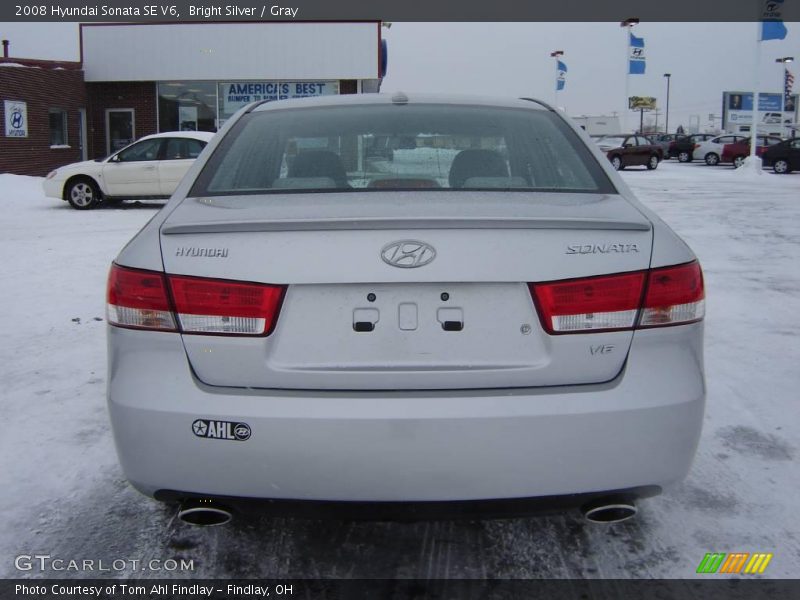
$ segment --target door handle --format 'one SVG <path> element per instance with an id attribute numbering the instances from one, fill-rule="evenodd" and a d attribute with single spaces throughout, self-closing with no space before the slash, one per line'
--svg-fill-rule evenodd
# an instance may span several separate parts
<path id="1" fill-rule="evenodd" d="M 155 170 L 156 168 L 156 166 L 154 165 L 143 166 L 143 170 Z"/>

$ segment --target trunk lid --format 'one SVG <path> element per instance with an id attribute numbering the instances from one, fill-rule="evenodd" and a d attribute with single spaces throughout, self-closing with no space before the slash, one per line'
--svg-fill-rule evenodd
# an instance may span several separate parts
<path id="1" fill-rule="evenodd" d="M 263 388 L 308 389 L 437 389 L 523 387 L 601 382 L 614 378 L 623 366 L 632 336 L 630 331 L 552 336 L 543 331 L 526 283 L 582 277 L 645 269 L 649 266 L 652 233 L 649 221 L 630 203 L 616 195 L 514 192 L 348 192 L 333 194 L 283 194 L 279 196 L 239 196 L 185 199 L 170 215 L 160 229 L 164 266 L 167 273 L 289 285 L 273 334 L 259 338 L 183 335 L 188 357 L 197 376 L 209 385 Z M 423 250 L 406 259 L 426 264 L 417 268 L 396 268 L 398 242 L 423 243 Z"/>

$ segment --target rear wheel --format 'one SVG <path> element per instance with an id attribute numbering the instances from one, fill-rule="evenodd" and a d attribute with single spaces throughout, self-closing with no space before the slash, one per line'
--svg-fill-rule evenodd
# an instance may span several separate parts
<path id="1" fill-rule="evenodd" d="M 653 170 L 657 168 L 659 163 L 659 160 L 657 155 L 651 155 L 646 166 L 648 170 Z"/>
<path id="2" fill-rule="evenodd" d="M 740 156 L 736 156 L 733 161 L 733 164 L 734 168 L 738 168 L 742 166 L 744 163 L 746 157 L 741 155 Z"/>
<path id="3" fill-rule="evenodd" d="M 624 167 L 622 163 L 622 160 L 620 156 L 615 156 L 611 158 L 611 163 L 613 168 L 618 171 L 623 169 Z"/>
<path id="4" fill-rule="evenodd" d="M 683 163 L 690 162 L 691 160 L 691 154 L 686 151 L 682 151 L 678 153 L 678 158 L 679 162 Z"/>
<path id="5" fill-rule="evenodd" d="M 785 174 L 791 172 L 791 168 L 790 168 L 787 160 L 783 159 L 779 159 L 774 162 L 773 167 L 774 172 L 778 174 Z"/>
<path id="6" fill-rule="evenodd" d="M 720 159 L 718 154 L 712 152 L 705 155 L 705 163 L 710 166 L 715 166 L 719 164 Z"/>
<path id="7" fill-rule="evenodd" d="M 79 210 L 87 210 L 95 207 L 100 200 L 100 192 L 95 182 L 88 178 L 76 178 L 69 182 L 66 187 L 65 195 L 67 200 L 72 207 Z"/>

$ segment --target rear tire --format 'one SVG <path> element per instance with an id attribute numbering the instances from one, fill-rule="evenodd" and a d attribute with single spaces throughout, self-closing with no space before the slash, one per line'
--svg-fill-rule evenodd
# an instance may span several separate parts
<path id="1" fill-rule="evenodd" d="M 686 151 L 682 151 L 678 153 L 678 158 L 679 162 L 684 163 L 690 162 L 692 160 L 691 153 L 690 153 Z"/>
<path id="2" fill-rule="evenodd" d="M 100 200 L 100 193 L 97 184 L 91 179 L 87 177 L 79 177 L 70 181 L 65 188 L 65 195 L 66 199 L 72 207 L 78 210 L 87 210 L 96 207 Z"/>
<path id="3" fill-rule="evenodd" d="M 624 168 L 621 157 L 617 156 L 613 156 L 611 159 L 611 164 L 614 169 L 618 171 L 623 170 Z"/>
<path id="4" fill-rule="evenodd" d="M 733 160 L 733 164 L 734 168 L 738 168 L 742 166 L 743 165 L 746 158 L 745 156 L 735 156 Z"/>
<path id="5" fill-rule="evenodd" d="M 719 164 L 720 159 L 718 154 L 712 152 L 705 155 L 705 163 L 709 166 L 715 166 Z"/>
<path id="6" fill-rule="evenodd" d="M 773 164 L 773 171 L 777 174 L 786 174 L 790 173 L 792 169 L 790 168 L 787 160 L 781 159 L 777 159 Z"/>
<path id="7" fill-rule="evenodd" d="M 648 170 L 654 170 L 658 167 L 659 161 L 658 156 L 654 154 L 649 159 L 647 165 L 646 165 Z"/>

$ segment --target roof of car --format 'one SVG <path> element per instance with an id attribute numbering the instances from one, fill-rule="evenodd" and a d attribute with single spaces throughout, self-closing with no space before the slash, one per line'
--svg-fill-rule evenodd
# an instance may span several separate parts
<path id="1" fill-rule="evenodd" d="M 256 105 L 250 110 L 257 111 L 281 110 L 291 108 L 300 108 L 355 105 L 406 104 L 433 104 L 520 108 L 547 110 L 554 110 L 549 106 L 534 99 L 457 95 L 419 94 L 411 93 L 395 92 L 393 93 L 370 93 L 322 96 L 264 102 Z"/>
<path id="2" fill-rule="evenodd" d="M 213 132 L 197 131 L 174 131 L 170 132 L 163 132 L 142 137 L 140 140 L 148 139 L 167 138 L 184 138 L 195 139 L 207 142 L 215 135 Z"/>

